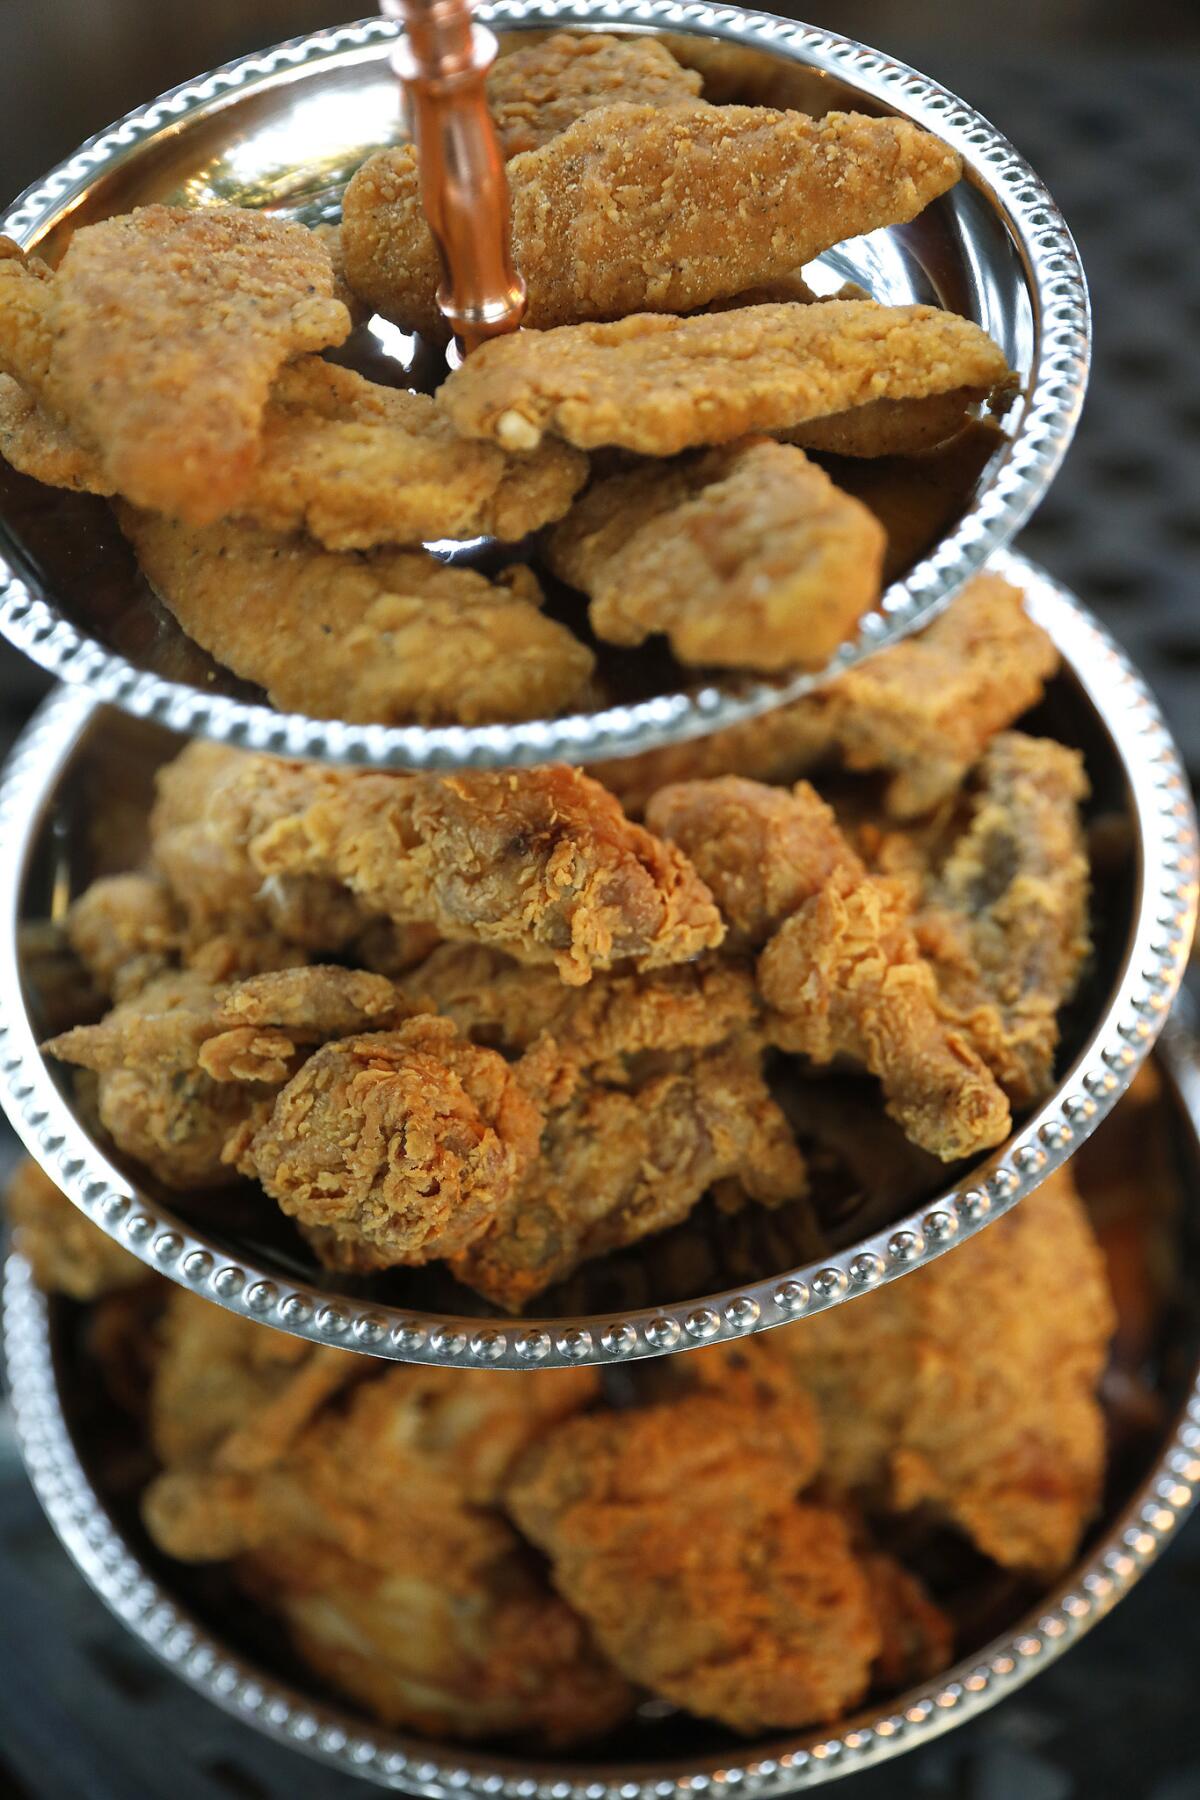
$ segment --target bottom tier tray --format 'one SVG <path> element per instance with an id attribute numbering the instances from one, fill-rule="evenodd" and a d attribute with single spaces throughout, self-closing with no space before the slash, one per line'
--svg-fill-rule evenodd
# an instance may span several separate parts
<path id="1" fill-rule="evenodd" d="M 978 1642 L 960 1642 L 961 1658 L 937 1679 L 861 1711 L 833 1728 L 743 1742 L 656 1705 L 645 1708 L 618 1741 L 563 1761 L 470 1749 L 380 1729 L 355 1710 L 307 1682 L 278 1644 L 218 1580 L 164 1561 L 148 1544 L 135 1515 L 127 1456 L 114 1449 L 116 1417 L 107 1418 L 79 1357 L 78 1308 L 36 1290 L 27 1265 L 14 1255 L 6 1266 L 4 1336 L 19 1443 L 38 1498 L 77 1568 L 132 1634 L 193 1688 L 259 1732 L 381 1786 L 448 1800 L 451 1795 L 510 1796 L 511 1800 L 663 1800 L 685 1790 L 775 1795 L 809 1788 L 919 1746 L 995 1704 L 1066 1651 L 1131 1589 L 1186 1518 L 1200 1490 L 1200 1046 L 1177 1017 L 1166 1029 L 1156 1060 L 1178 1182 L 1176 1205 L 1147 1207 L 1130 1239 L 1119 1234 L 1108 1244 L 1120 1325 L 1118 1343 L 1146 1309 L 1136 1270 L 1143 1263 L 1172 1271 L 1157 1291 L 1147 1379 L 1134 1393 L 1127 1368 L 1110 1371 L 1106 1392 L 1111 1468 L 1101 1516 L 1067 1579 L 1049 1591 L 1012 1590 L 979 1610 Z M 1128 1262 L 1112 1263 L 1112 1241 L 1123 1241 Z"/>

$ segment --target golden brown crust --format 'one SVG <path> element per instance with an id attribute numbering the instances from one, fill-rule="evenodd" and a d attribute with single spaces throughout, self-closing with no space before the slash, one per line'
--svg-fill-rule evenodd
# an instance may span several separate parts
<path id="1" fill-rule="evenodd" d="M 663 45 L 653 38 L 618 38 L 602 33 L 573 34 L 561 31 L 499 58 L 487 78 L 487 100 L 505 158 L 536 149 L 590 111 L 617 103 L 659 108 L 690 102 L 700 93 L 701 76 L 683 68 Z"/>
<path id="2" fill-rule="evenodd" d="M 769 305 L 683 318 L 641 312 L 610 324 L 584 324 L 543 332 L 522 332 L 487 343 L 449 377 L 438 398 L 459 432 L 532 451 L 549 432 L 585 449 L 614 445 L 648 455 L 669 455 L 696 445 L 724 443 L 754 431 L 782 431 L 881 399 L 915 398 L 967 385 L 991 385 L 1006 375 L 1004 356 L 978 326 L 954 314 L 925 306 L 889 307 L 870 301 L 832 301 L 815 306 Z"/>
<path id="3" fill-rule="evenodd" d="M 678 658 L 686 663 L 779 669 L 823 665 L 879 596 L 885 540 L 882 528 L 865 507 L 839 491 L 823 471 L 792 446 L 754 441 L 660 467 L 636 468 L 597 482 L 553 531 L 546 550 L 552 571 L 590 595 L 590 620 L 597 635 L 613 643 L 640 644 L 653 632 L 665 632 Z"/>

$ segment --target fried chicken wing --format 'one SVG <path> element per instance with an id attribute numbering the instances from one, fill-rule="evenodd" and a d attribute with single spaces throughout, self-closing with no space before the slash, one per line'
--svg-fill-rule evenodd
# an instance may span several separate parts
<path id="1" fill-rule="evenodd" d="M 527 325 L 542 329 L 645 312 L 683 312 L 793 272 L 838 241 L 912 218 L 960 178 L 961 161 L 948 147 L 906 121 L 831 112 L 821 118 L 754 107 L 714 107 L 695 102 L 667 108 L 619 104 L 588 112 L 548 141 L 509 163 L 514 255 L 528 285 Z M 349 284 L 372 306 L 406 330 L 437 331 L 437 257 L 420 204 L 417 156 L 411 145 L 376 152 L 354 176 L 344 196 L 343 247 Z"/>
<path id="2" fill-rule="evenodd" d="M 348 1242 L 357 1260 L 364 1253 L 378 1266 L 420 1263 L 462 1252 L 509 1210 L 537 1151 L 543 1115 L 510 1066 L 497 1053 L 462 1040 L 449 1020 L 419 1016 L 395 1030 L 345 1038 L 328 1044 L 307 1060 L 277 1098 L 270 1115 L 240 1152 L 239 1167 L 256 1176 L 286 1214 Z"/>
<path id="3" fill-rule="evenodd" d="M 31 364 L 8 370 L 34 387 L 50 412 L 99 460 L 108 482 L 136 503 L 205 524 L 233 510 L 257 466 L 264 409 L 278 369 L 296 355 L 342 341 L 351 326 L 346 308 L 333 297 L 334 279 L 328 249 L 306 228 L 236 207 L 191 209 L 153 205 L 77 230 L 49 287 L 53 338 L 44 373 Z"/>
<path id="4" fill-rule="evenodd" d="M 883 529 L 865 507 L 839 491 L 824 472 L 793 447 L 766 442 L 753 442 L 658 468 L 630 470 L 598 481 L 555 529 L 547 546 L 551 570 L 589 595 L 591 624 L 598 636 L 616 644 L 641 644 L 652 632 L 664 632 L 681 662 L 774 669 L 823 665 L 879 597 L 885 540 Z"/>
<path id="5" fill-rule="evenodd" d="M 641 814 L 654 790 L 671 782 L 734 774 L 769 782 L 791 781 L 823 764 L 837 761 L 857 771 L 887 773 L 886 810 L 898 820 L 931 811 L 954 793 L 991 738 L 1041 699 L 1045 680 L 1057 670 L 1058 656 L 1051 639 L 1025 613 L 1020 592 L 996 575 L 975 576 L 959 597 L 920 633 L 880 653 L 797 702 L 701 739 L 598 765 L 594 774 L 616 793 L 629 813 Z"/>
<path id="6" fill-rule="evenodd" d="M 296 765 L 257 755 L 215 761 L 192 745 L 162 778 L 152 832 L 156 861 L 185 908 L 204 917 L 233 903 L 254 907 L 277 880 L 303 876 L 337 881 L 348 891 L 359 919 L 351 937 L 375 916 L 434 926 L 447 939 L 481 941 L 530 962 L 554 962 L 566 982 L 577 984 L 626 957 L 644 969 L 685 961 L 720 943 L 723 927 L 708 893 L 680 853 L 625 819 L 617 803 L 596 783 L 567 767 L 548 765 L 521 772 L 402 776 Z"/>
<path id="7" fill-rule="evenodd" d="M 379 1367 L 362 1358 L 302 1346 L 300 1361 L 277 1363 L 270 1345 L 290 1342 L 186 1295 L 175 1298 L 155 1390 L 156 1438 L 168 1465 L 143 1500 L 147 1526 L 160 1548 L 191 1561 L 236 1556 L 236 1575 L 255 1600 L 282 1620 L 302 1657 L 322 1676 L 388 1724 L 467 1738 L 519 1732 L 548 1745 L 566 1745 L 617 1724 L 633 1706 L 633 1692 L 597 1655 L 585 1629 L 551 1589 L 492 1502 L 513 1460 L 540 1432 L 593 1398 L 596 1378 L 588 1371 L 535 1372 L 519 1381 L 469 1372 Z"/>
<path id="8" fill-rule="evenodd" d="M 187 634 L 238 675 L 259 684 L 279 708 L 362 723 L 474 723 L 536 717 L 563 711 L 579 698 L 593 669 L 593 655 L 565 626 L 541 615 L 538 583 L 527 568 L 511 569 L 494 584 L 472 570 L 448 565 L 423 552 L 376 551 L 355 556 L 324 551 L 302 536 L 283 537 L 230 523 L 196 528 L 123 506 L 117 512 L 146 577 Z"/>
<path id="9" fill-rule="evenodd" d="M 35 1281 L 43 1291 L 63 1294 L 77 1301 L 91 1301 L 153 1279 L 143 1264 L 103 1232 L 76 1207 L 30 1156 L 18 1161 L 4 1192 L 4 1207 L 12 1229 L 14 1249 L 30 1263 Z"/>
<path id="10" fill-rule="evenodd" d="M 830 808 L 802 781 L 790 794 L 730 777 L 660 790 L 648 812 L 658 827 L 693 856 L 734 934 L 734 942 L 764 946 L 758 965 L 759 989 L 772 1014 L 767 1029 L 777 1046 L 824 1064 L 847 1055 L 880 1078 L 888 1108 L 914 1143 L 947 1161 L 967 1156 L 1002 1140 L 1010 1126 L 1009 1104 L 967 1033 L 941 1005 L 933 969 L 918 950 L 903 884 L 870 876 L 843 836 Z"/>
<path id="11" fill-rule="evenodd" d="M 181 916 L 164 881 L 152 875 L 133 873 L 103 877 L 93 882 L 73 904 L 66 924 L 69 943 L 101 992 L 117 1000 L 129 997 L 149 980 L 166 971 L 181 941 Z"/>
<path id="12" fill-rule="evenodd" d="M 757 1049 L 736 1040 L 725 1048 L 689 1056 L 679 1067 L 619 1086 L 585 1080 L 570 1102 L 547 1118 L 538 1155 L 508 1213 L 500 1214 L 466 1251 L 450 1260 L 455 1276 L 494 1303 L 514 1313 L 587 1260 L 663 1230 L 685 1217 L 714 1183 L 735 1175 L 750 1197 L 770 1205 L 800 1197 L 806 1186 L 805 1166 L 786 1120 L 766 1086 Z"/>
<path id="13" fill-rule="evenodd" d="M 623 1673 L 692 1712 L 748 1733 L 835 1717 L 864 1695 L 881 1641 L 869 1588 L 843 1521 L 832 1511 L 791 1499 L 812 1473 L 816 1445 L 811 1419 L 798 1407 L 750 1409 L 701 1393 L 670 1405 L 575 1419 L 550 1431 L 516 1468 L 506 1499 L 520 1529 L 550 1557 L 555 1585 L 594 1630 L 599 1645 Z"/>
<path id="14" fill-rule="evenodd" d="M 584 324 L 536 333 L 525 331 L 488 342 L 450 376 L 437 397 L 457 429 L 466 436 L 488 438 L 514 450 L 533 451 L 548 432 L 587 450 L 610 444 L 648 455 L 667 456 L 693 446 L 725 443 L 750 432 L 784 430 L 878 400 L 915 398 L 968 385 L 992 386 L 1007 373 L 1003 355 L 977 325 L 955 314 L 924 306 L 886 307 L 871 301 L 833 301 L 814 306 L 769 305 L 683 318 L 641 312 L 608 324 Z"/>
<path id="15" fill-rule="evenodd" d="M 562 31 L 498 59 L 487 77 L 487 99 L 503 155 L 507 158 L 538 148 L 588 112 L 620 102 L 645 107 L 665 107 L 688 103 L 698 96 L 702 80 L 696 72 L 684 69 L 661 43 L 651 38 L 620 39 L 603 33 L 574 34 Z"/>
<path id="16" fill-rule="evenodd" d="M 1114 1322 L 1104 1265 L 1070 1175 L 1059 1170 L 1012 1212 L 949 1256 L 884 1287 L 861 1306 L 835 1308 L 794 1328 L 755 1339 L 754 1353 L 783 1357 L 819 1408 L 825 1441 L 824 1480 L 889 1514 L 925 1507 L 956 1526 L 1000 1565 L 1052 1576 L 1067 1565 L 1099 1500 L 1105 1457 L 1103 1416 L 1095 1396 Z"/>

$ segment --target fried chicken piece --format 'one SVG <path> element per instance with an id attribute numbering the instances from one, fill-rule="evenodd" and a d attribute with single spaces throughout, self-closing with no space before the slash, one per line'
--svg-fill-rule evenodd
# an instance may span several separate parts
<path id="1" fill-rule="evenodd" d="M 307 1060 L 277 1098 L 270 1115 L 240 1152 L 239 1168 L 259 1179 L 284 1212 L 349 1244 L 357 1259 L 360 1246 L 375 1265 L 416 1264 L 462 1252 L 511 1207 L 537 1151 L 543 1115 L 513 1069 L 497 1053 L 462 1040 L 449 1020 L 420 1016 L 394 1030 L 349 1037 L 328 1044 Z"/>
<path id="2" fill-rule="evenodd" d="M 323 222 L 309 228 L 328 253 L 333 271 L 333 295 L 347 309 L 353 328 L 364 323 L 369 316 L 369 311 L 350 287 L 346 276 L 340 224 Z"/>
<path id="3" fill-rule="evenodd" d="M 54 273 L 43 260 L 22 250 L 12 239 L 0 235 L 0 372 L 36 391 L 46 379 L 54 343 Z"/>
<path id="4" fill-rule="evenodd" d="M 18 471 L 50 486 L 107 496 L 116 491 L 111 480 L 103 474 L 94 455 L 82 448 L 67 427 L 54 420 L 33 394 L 8 375 L 0 373 L 0 457 Z"/>
<path id="5" fill-rule="evenodd" d="M 112 486 L 137 504 L 205 524 L 235 508 L 258 463 L 263 416 L 272 380 L 290 358 L 342 341 L 351 326 L 347 310 L 333 297 L 334 275 L 327 248 L 306 228 L 236 207 L 191 209 L 153 205 L 77 230 L 51 282 L 53 343 L 43 379 L 30 381 L 50 411 L 84 447 L 95 451 Z"/>
<path id="6" fill-rule="evenodd" d="M 500 1214 L 466 1251 L 450 1260 L 454 1275 L 496 1305 L 514 1312 L 586 1261 L 660 1231 L 686 1217 L 707 1190 L 726 1177 L 736 1176 L 750 1197 L 771 1206 L 800 1197 L 806 1186 L 805 1166 L 783 1113 L 770 1095 L 755 1046 L 736 1039 L 726 1047 L 681 1059 L 681 1066 L 615 1087 L 585 1080 L 569 1103 L 547 1118 L 538 1155 L 509 1211 Z"/>
<path id="7" fill-rule="evenodd" d="M 525 966 L 479 944 L 446 944 L 434 950 L 399 987 L 415 1011 L 430 1007 L 453 1020 L 458 1030 L 475 1041 L 510 1052 L 525 1052 L 547 1033 L 560 1053 L 585 1070 L 629 1056 L 717 1047 L 732 1036 L 749 1033 L 757 1019 L 757 1002 L 750 970 L 722 956 L 646 974 L 600 974 L 584 988 L 567 986 L 553 968 Z"/>
<path id="8" fill-rule="evenodd" d="M 1066 1567 L 1099 1500 L 1105 1460 L 1104 1420 L 1095 1396 L 1115 1322 L 1102 1260 L 1069 1171 L 1060 1169 L 1012 1212 L 948 1256 L 881 1289 L 860 1305 L 839 1308 L 755 1340 L 754 1352 L 782 1357 L 820 1408 L 825 1441 L 824 1478 L 835 1490 L 855 1494 L 883 1513 L 905 1513 L 922 1506 L 957 1527 L 996 1563 L 1049 1576 Z"/>
<path id="9" fill-rule="evenodd" d="M 284 537 L 229 523 L 196 528 L 121 506 L 117 516 L 136 550 L 142 572 L 186 633 L 237 674 L 262 686 L 278 708 L 363 723 L 469 724 L 536 717 L 563 711 L 581 696 L 595 659 L 567 627 L 541 615 L 539 586 L 529 570 L 518 566 L 491 583 L 473 570 L 444 564 L 425 552 L 376 551 L 355 556 L 324 551 L 302 536 Z"/>
<path id="10" fill-rule="evenodd" d="M 503 156 L 508 158 L 540 147 L 590 111 L 619 102 L 649 108 L 688 104 L 700 94 L 701 76 L 683 68 L 657 40 L 650 38 L 618 38 L 602 33 L 573 34 L 561 31 L 498 59 L 487 77 L 487 98 Z"/>
<path id="11" fill-rule="evenodd" d="M 587 450 L 610 444 L 659 457 L 695 446 L 724 443 L 754 431 L 785 430 L 881 399 L 916 398 L 968 385 L 990 387 L 1007 374 L 1004 356 L 977 325 L 952 313 L 925 306 L 889 307 L 870 301 L 832 301 L 815 306 L 771 305 L 683 318 L 641 313 L 610 324 L 584 324 L 542 332 L 523 331 L 485 344 L 448 378 L 437 398 L 464 436 L 490 438 L 512 450 L 533 451 L 547 431 Z"/>
<path id="12" fill-rule="evenodd" d="M 556 1587 L 593 1628 L 601 1648 L 624 1674 L 700 1716 L 713 1718 L 745 1734 L 834 1718 L 864 1695 L 881 1641 L 868 1583 L 838 1514 L 790 1498 L 811 1474 L 815 1443 L 810 1419 L 794 1408 L 749 1409 L 701 1393 L 672 1405 L 575 1419 L 549 1432 L 518 1466 L 508 1489 L 507 1504 L 519 1526 L 550 1558 Z"/>
<path id="13" fill-rule="evenodd" d="M 963 429 L 972 409 L 987 397 L 988 387 L 965 386 L 912 399 L 882 399 L 812 422 L 784 434 L 786 441 L 809 451 L 866 459 L 915 455 L 939 445 Z"/>
<path id="14" fill-rule="evenodd" d="M 286 1626 L 300 1655 L 320 1675 L 390 1725 L 465 1738 L 520 1732 L 549 1745 L 564 1745 L 616 1725 L 634 1705 L 630 1688 L 597 1656 L 585 1629 L 556 1595 L 491 1501 L 511 1462 L 543 1430 L 593 1398 L 596 1377 L 589 1371 L 535 1372 L 519 1381 L 472 1372 L 379 1367 L 343 1353 L 337 1361 L 357 1366 L 358 1378 L 335 1406 L 297 1407 L 295 1394 L 312 1382 L 314 1352 L 297 1372 L 265 1369 L 266 1341 L 279 1335 L 228 1317 L 219 1327 L 188 1321 L 209 1339 L 203 1351 L 195 1330 L 169 1335 L 155 1394 L 158 1421 L 200 1416 L 216 1429 L 208 1440 L 180 1446 L 142 1503 L 150 1534 L 165 1552 L 193 1561 L 235 1556 L 238 1581 Z"/>
<path id="15" fill-rule="evenodd" d="M 76 1028 L 48 1041 L 46 1053 L 98 1073 L 98 1117 L 120 1149 L 147 1166 L 168 1188 L 183 1189 L 224 1184 L 234 1178 L 225 1156 L 226 1143 L 270 1106 L 273 1091 L 291 1076 L 300 1046 L 371 1024 L 388 1024 L 404 1010 L 392 984 L 383 977 L 336 968 L 302 967 L 261 975 L 227 988 L 215 988 L 196 971 L 174 971 L 155 978 L 115 1007 L 99 1025 Z"/>
<path id="16" fill-rule="evenodd" d="M 1053 1085 L 1059 1011 L 1074 992 L 1090 949 L 1088 924 L 1089 868 L 1079 808 L 1089 792 L 1082 754 L 1055 741 L 1007 731 L 994 738 L 979 764 L 965 827 L 926 879 L 915 923 L 917 941 L 935 971 L 943 1013 L 961 1023 L 1015 1105 L 1026 1106 L 1045 1096 Z"/>
<path id="17" fill-rule="evenodd" d="M 638 312 L 681 313 L 792 272 L 836 243 L 888 224 L 909 220 L 960 178 L 961 161 L 951 149 L 907 121 L 830 112 L 821 118 L 754 107 L 712 107 L 695 102 L 668 108 L 621 104 L 590 111 L 545 143 L 508 164 L 514 255 L 529 288 L 525 324 L 542 330 L 587 320 L 614 320 Z M 417 154 L 410 144 L 378 152 L 356 173 L 345 193 L 342 240 L 348 278 L 355 291 L 404 330 L 437 331 L 437 255 L 420 204 Z"/>
<path id="18" fill-rule="evenodd" d="M 129 873 L 96 879 L 72 904 L 67 921 L 68 942 L 100 991 L 117 1000 L 127 998 L 168 968 L 178 948 L 181 936 L 181 918 L 167 885 L 155 875 Z"/>
<path id="19" fill-rule="evenodd" d="M 4 1200 L 16 1251 L 28 1261 L 39 1288 L 80 1301 L 91 1301 L 152 1279 L 144 1265 L 104 1233 L 75 1206 L 31 1157 L 19 1161 L 9 1178 Z"/>
<path id="20" fill-rule="evenodd" d="M 911 818 L 934 809 L 954 793 L 991 738 L 1041 699 L 1045 682 L 1058 668 L 1058 656 L 1050 637 L 1025 614 L 1020 591 L 996 575 L 975 576 L 958 598 L 920 633 L 872 657 L 801 700 L 704 738 L 596 766 L 595 775 L 616 793 L 629 813 L 641 813 L 656 789 L 670 782 L 733 774 L 765 781 L 791 781 L 824 763 L 838 760 L 857 772 L 886 771 L 885 809 L 896 819 Z"/>
<path id="21" fill-rule="evenodd" d="M 1011 1125 L 1007 1101 L 966 1031 L 942 1008 L 933 970 L 919 953 L 903 884 L 869 876 L 842 834 L 832 811 L 806 782 L 799 783 L 790 795 L 733 777 L 660 789 L 648 811 L 657 828 L 690 852 L 722 911 L 736 944 L 765 945 L 758 966 L 759 990 L 773 1014 L 766 1027 L 777 1046 L 824 1064 L 847 1055 L 881 1080 L 888 1110 L 915 1144 L 950 1162 L 1002 1141 Z"/>
<path id="22" fill-rule="evenodd" d="M 873 1668 L 873 1685 L 895 1693 L 932 1678 L 947 1667 L 953 1658 L 954 1632 L 949 1618 L 932 1599 L 921 1581 L 893 1557 L 880 1551 L 866 1551 L 862 1558 L 870 1586 L 872 1605 L 881 1633 L 881 1646 Z"/>
<path id="23" fill-rule="evenodd" d="M 590 623 L 599 637 L 618 644 L 639 645 L 653 632 L 664 632 L 681 662 L 772 669 L 823 665 L 879 597 L 885 540 L 882 528 L 865 507 L 840 492 L 820 468 L 791 446 L 753 441 L 657 468 L 637 468 L 598 481 L 551 534 L 547 556 L 553 572 L 590 595 Z"/>
<path id="24" fill-rule="evenodd" d="M 560 764 L 500 773 L 399 776 L 287 763 L 266 756 L 215 759 L 191 746 L 160 780 L 160 798 L 151 824 L 156 861 L 185 908 L 202 919 L 233 904 L 254 907 L 275 881 L 299 876 L 338 881 L 350 892 L 360 929 L 374 917 L 431 925 L 446 939 L 484 942 L 531 963 L 555 962 L 564 980 L 575 985 L 626 957 L 643 969 L 686 961 L 721 942 L 718 910 L 684 858 L 626 818 L 599 784 Z"/>

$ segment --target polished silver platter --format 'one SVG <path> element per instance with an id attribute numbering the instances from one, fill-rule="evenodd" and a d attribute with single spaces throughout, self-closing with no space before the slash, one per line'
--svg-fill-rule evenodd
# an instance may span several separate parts
<path id="1" fill-rule="evenodd" d="M 907 116 L 953 145 L 963 157 L 967 178 L 913 223 L 841 245 L 808 271 L 819 293 L 853 280 L 887 303 L 936 302 L 977 320 L 1003 348 L 1023 387 L 994 445 L 969 474 L 958 515 L 824 670 L 771 684 L 750 678 L 692 679 L 678 668 L 648 675 L 644 659 L 628 657 L 614 685 L 621 701 L 595 712 L 509 725 L 437 728 L 355 725 L 277 712 L 192 644 L 139 580 L 105 505 L 87 496 L 52 494 L 0 467 L 0 627 L 15 645 L 66 682 L 172 729 L 292 755 L 383 766 L 438 768 L 599 759 L 698 736 L 781 704 L 928 621 L 1025 521 L 1046 492 L 1074 432 L 1086 383 L 1091 340 L 1086 285 L 1072 237 L 1043 184 L 996 128 L 935 82 L 890 58 L 829 32 L 766 14 L 676 0 L 499 0 L 476 8 L 502 39 L 547 26 L 670 34 L 681 56 L 727 48 L 725 84 L 713 94 L 819 110 L 842 107 Z M 17 200 L 0 229 L 54 258 L 77 226 L 151 200 L 258 205 L 306 219 L 337 217 L 344 182 L 370 149 L 399 135 L 395 84 L 386 61 L 395 26 L 376 19 L 283 44 L 181 86 L 97 136 Z M 375 349 L 394 350 L 398 334 L 385 327 Z"/>
<path id="2" fill-rule="evenodd" d="M 1062 697 L 1063 725 L 1083 742 L 1098 803 L 1123 821 L 1126 845 L 1111 905 L 1107 887 L 1097 907 L 1097 934 L 1109 947 L 1055 1091 L 999 1149 L 913 1209 L 866 1230 L 849 1225 L 850 1243 L 820 1260 L 779 1259 L 773 1242 L 754 1278 L 731 1285 L 724 1259 L 698 1291 L 655 1260 L 660 1238 L 585 1267 L 582 1303 L 540 1319 L 497 1316 L 435 1269 L 400 1271 L 358 1282 L 318 1272 L 298 1241 L 271 1242 L 257 1207 L 250 1221 L 219 1222 L 208 1199 L 168 1194 L 118 1167 L 77 1116 L 60 1075 L 38 1049 L 40 1000 L 32 967 L 23 965 L 19 942 L 31 924 L 59 916 L 97 868 L 88 832 L 100 793 L 141 779 L 147 791 L 153 766 L 178 748 L 166 735 L 105 712 L 88 692 L 66 688 L 47 701 L 18 743 L 0 788 L 0 1093 L 4 1109 L 32 1155 L 92 1220 L 151 1267 L 234 1310 L 298 1335 L 396 1360 L 443 1366 L 521 1368 L 614 1363 L 675 1352 L 793 1321 L 855 1298 L 947 1252 L 1016 1204 L 1073 1153 L 1123 1092 L 1162 1028 L 1187 963 L 1197 907 L 1197 829 L 1186 778 L 1167 728 L 1145 685 L 1114 642 L 1071 596 L 1023 559 L 1005 554 L 992 565 L 1023 590 L 1030 615 L 1055 639 L 1069 675 Z M 104 762 L 104 748 L 117 730 L 142 733 L 117 762 Z M 143 819 L 145 801 L 130 793 L 132 810 Z"/>
<path id="3" fill-rule="evenodd" d="M 90 1478 L 63 1405 L 61 1303 L 45 1301 L 19 1256 L 8 1260 L 4 1296 L 4 1339 L 17 1432 L 30 1478 L 53 1528 L 86 1580 L 136 1638 L 196 1690 L 239 1720 L 276 1740 L 382 1787 L 442 1800 L 677 1800 L 680 1793 L 780 1795 L 807 1790 L 912 1750 L 987 1710 L 1055 1661 L 1123 1598 L 1179 1530 L 1200 1495 L 1200 1373 L 1195 1312 L 1197 1205 L 1200 1201 L 1200 1072 L 1195 1041 L 1176 1022 L 1165 1033 L 1161 1061 L 1174 1097 L 1185 1178 L 1181 1253 L 1190 1301 L 1171 1329 L 1170 1360 L 1179 1373 L 1161 1436 L 1125 1476 L 1123 1497 L 1110 1508 L 1069 1576 L 990 1642 L 975 1644 L 943 1675 L 826 1729 L 710 1750 L 647 1750 L 638 1762 L 606 1759 L 602 1749 L 586 1762 L 497 1755 L 383 1730 L 346 1705 L 316 1701 L 213 1633 L 163 1575 L 156 1574 Z"/>

